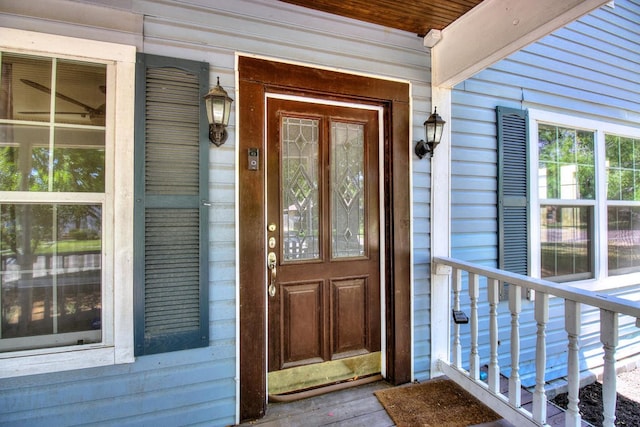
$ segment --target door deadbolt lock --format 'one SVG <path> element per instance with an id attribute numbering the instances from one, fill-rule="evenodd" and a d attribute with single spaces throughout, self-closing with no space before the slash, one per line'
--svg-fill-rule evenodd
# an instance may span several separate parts
<path id="1" fill-rule="evenodd" d="M 268 268 L 271 269 L 276 267 L 276 263 L 277 261 L 275 252 L 269 252 L 268 257 Z"/>
<path id="2" fill-rule="evenodd" d="M 274 232 L 276 229 L 276 224 L 274 223 L 272 223 L 268 225 L 268 231 L 270 232 Z"/>
<path id="3" fill-rule="evenodd" d="M 270 249 L 271 249 L 275 248 L 276 244 L 276 240 L 275 237 L 270 237 L 268 241 L 268 245 Z"/>

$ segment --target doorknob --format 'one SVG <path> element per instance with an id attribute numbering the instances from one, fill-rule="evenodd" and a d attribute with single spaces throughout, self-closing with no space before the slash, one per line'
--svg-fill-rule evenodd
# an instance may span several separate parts
<path id="1" fill-rule="evenodd" d="M 277 260 L 275 252 L 269 252 L 268 257 L 268 268 L 270 271 L 270 284 L 268 288 L 269 296 L 274 297 L 276 292 L 276 288 L 275 284 L 276 280 L 276 268 Z"/>

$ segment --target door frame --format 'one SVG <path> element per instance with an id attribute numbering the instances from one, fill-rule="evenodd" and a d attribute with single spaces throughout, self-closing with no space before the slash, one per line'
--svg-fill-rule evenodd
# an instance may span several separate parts
<path id="1" fill-rule="evenodd" d="M 384 187 L 381 191 L 384 223 L 380 225 L 384 248 L 381 282 L 385 283 L 383 299 L 384 333 L 386 365 L 386 379 L 393 384 L 402 384 L 411 381 L 412 364 L 411 347 L 411 293 L 410 142 L 409 138 L 410 116 L 410 87 L 409 83 L 304 66 L 247 56 L 237 55 L 238 95 L 238 194 L 239 228 L 238 232 L 239 274 L 239 298 L 240 390 L 239 403 L 241 421 L 263 417 L 267 406 L 267 350 L 266 222 L 265 127 L 267 93 L 277 93 L 378 106 L 383 108 L 384 125 L 382 170 Z M 259 148 L 259 171 L 249 170 L 248 152 L 250 148 Z"/>

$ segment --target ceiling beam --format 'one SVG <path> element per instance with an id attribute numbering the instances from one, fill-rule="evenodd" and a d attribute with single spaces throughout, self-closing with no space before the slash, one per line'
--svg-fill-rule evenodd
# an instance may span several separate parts
<path id="1" fill-rule="evenodd" d="M 450 88 L 515 52 L 601 6 L 609 2 L 609 0 L 486 0 L 441 31 L 441 40 L 431 49 L 432 67 L 432 85 Z"/>

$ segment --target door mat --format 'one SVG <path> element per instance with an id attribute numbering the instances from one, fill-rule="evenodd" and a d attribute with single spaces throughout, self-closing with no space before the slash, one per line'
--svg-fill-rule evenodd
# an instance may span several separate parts
<path id="1" fill-rule="evenodd" d="M 466 427 L 498 420 L 500 416 L 484 405 L 470 394 L 452 381 L 447 379 L 436 379 L 423 383 L 397 387 L 376 391 L 375 395 L 398 427 L 420 426 L 427 427 Z"/>

